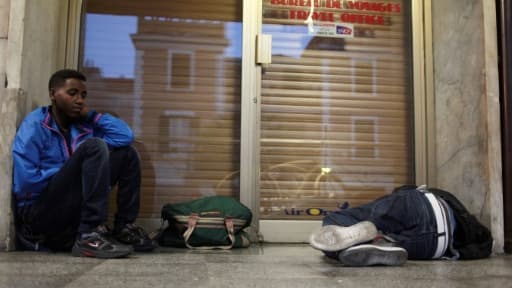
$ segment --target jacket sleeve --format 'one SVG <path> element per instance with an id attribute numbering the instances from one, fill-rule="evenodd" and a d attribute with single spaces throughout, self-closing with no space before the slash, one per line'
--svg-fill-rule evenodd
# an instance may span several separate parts
<path id="1" fill-rule="evenodd" d="M 91 110 L 87 117 L 86 122 L 90 123 L 93 127 L 95 137 L 99 137 L 103 139 L 109 146 L 114 147 L 120 147 L 129 145 L 133 142 L 134 138 L 133 132 L 127 124 L 122 120 L 109 114 L 104 114 Z"/>
<path id="2" fill-rule="evenodd" d="M 18 199 L 30 199 L 32 194 L 37 194 L 45 188 L 48 182 L 49 176 L 57 172 L 58 168 L 46 170 L 41 169 L 41 149 L 43 149 L 41 135 L 39 135 L 37 126 L 41 123 L 33 122 L 23 122 L 15 136 L 13 147 L 13 191 Z"/>

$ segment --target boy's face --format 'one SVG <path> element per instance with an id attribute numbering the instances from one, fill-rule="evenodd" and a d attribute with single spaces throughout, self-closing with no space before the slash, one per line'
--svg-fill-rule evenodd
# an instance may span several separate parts
<path id="1" fill-rule="evenodd" d="M 64 84 L 51 90 L 50 91 L 50 98 L 52 102 L 52 106 L 56 107 L 56 112 L 71 119 L 77 119 L 81 117 L 81 112 L 85 105 L 85 99 L 87 95 L 87 89 L 85 84 L 82 80 L 71 78 L 67 78 Z"/>

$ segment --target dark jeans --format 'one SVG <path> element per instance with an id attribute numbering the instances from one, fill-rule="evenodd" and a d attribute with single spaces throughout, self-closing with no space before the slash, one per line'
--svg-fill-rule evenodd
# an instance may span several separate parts
<path id="1" fill-rule="evenodd" d="M 423 193 L 412 188 L 413 189 L 398 190 L 390 194 L 364 205 L 331 213 L 324 217 L 323 225 L 332 225 L 349 226 L 365 220 L 371 221 L 377 228 L 382 233 L 389 236 L 398 242 L 398 244 L 407 250 L 409 259 L 431 259 L 435 252 L 437 245 L 437 226 L 434 213 L 430 204 Z"/>
<path id="2" fill-rule="evenodd" d="M 81 233 L 90 231 L 107 220 L 110 189 L 114 185 L 118 184 L 117 205 L 114 227 L 121 227 L 125 224 L 134 222 L 139 212 L 140 196 L 140 162 L 137 151 L 131 146 L 116 148 L 109 151 L 105 142 L 98 138 L 91 138 L 82 143 L 58 172 L 52 178 L 46 188 L 32 205 L 19 208 L 18 215 L 19 221 L 18 232 L 35 241 L 40 241 L 45 246 L 55 250 L 67 249 L 70 243 L 75 239 L 77 232 Z"/>

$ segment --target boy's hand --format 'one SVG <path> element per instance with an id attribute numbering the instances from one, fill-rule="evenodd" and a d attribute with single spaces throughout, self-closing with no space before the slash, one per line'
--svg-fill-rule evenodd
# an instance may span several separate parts
<path id="1" fill-rule="evenodd" d="M 89 107 L 85 105 L 84 105 L 80 112 L 80 117 L 85 119 L 86 118 L 89 111 Z"/>

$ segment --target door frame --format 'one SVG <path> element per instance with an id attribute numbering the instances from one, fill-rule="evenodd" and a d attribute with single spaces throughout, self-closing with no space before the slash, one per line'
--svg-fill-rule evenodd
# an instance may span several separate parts
<path id="1" fill-rule="evenodd" d="M 262 0 L 243 0 L 242 39 L 242 66 L 241 89 L 241 109 L 240 164 L 240 201 L 252 210 L 253 216 L 252 224 L 248 231 L 252 241 L 259 239 L 257 235 L 259 230 L 259 185 L 260 163 L 259 153 L 260 149 L 260 121 L 261 77 L 262 67 L 256 63 L 256 47 L 257 35 L 261 33 L 262 13 Z"/>
<path id="2" fill-rule="evenodd" d="M 62 49 L 63 51 L 63 56 L 64 68 L 77 69 L 78 65 L 80 42 L 80 29 L 83 22 L 82 21 L 81 16 L 84 3 L 85 0 L 69 0 L 67 8 L 68 9 L 67 18 L 63 26 L 65 30 L 65 44 Z"/>
<path id="3" fill-rule="evenodd" d="M 499 22 L 498 27 L 499 34 L 498 35 L 500 59 L 499 63 L 501 83 L 500 88 L 501 101 L 502 105 L 501 110 L 502 120 L 501 118 L 502 129 L 503 173 L 502 171 L 504 210 L 504 249 L 506 253 L 512 253 L 512 54 L 509 52 L 512 47 L 512 11 L 512 3 L 508 0 L 501 0 L 496 3 Z"/>

